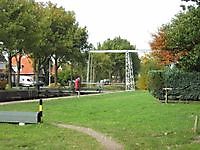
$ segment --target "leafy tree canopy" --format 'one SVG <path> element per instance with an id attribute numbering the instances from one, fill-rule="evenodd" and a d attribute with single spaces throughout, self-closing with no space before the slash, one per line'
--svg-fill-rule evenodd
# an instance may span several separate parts
<path id="1" fill-rule="evenodd" d="M 108 60 L 110 60 L 110 62 L 107 61 L 109 68 L 107 69 L 111 70 L 107 72 L 110 72 L 110 76 L 120 77 L 120 80 L 123 81 L 125 80 L 125 58 L 124 54 L 118 54 L 114 53 L 116 54 L 106 54 L 105 58 Z M 137 47 L 135 45 L 131 45 L 131 43 L 127 40 L 120 37 L 117 37 L 113 39 L 114 40 L 108 39 L 101 44 L 98 45 L 97 49 L 112 50 L 133 50 Z M 133 62 L 134 74 L 136 75 L 138 71 L 139 67 L 139 62 L 140 62 L 137 54 L 135 53 L 133 54 L 132 55 Z M 97 56 L 98 58 L 98 53 Z"/>
<path id="2" fill-rule="evenodd" d="M 48 61 L 52 55 L 55 59 L 56 67 L 55 73 L 57 73 L 57 68 L 64 62 L 69 61 L 85 63 L 85 56 L 80 52 L 88 46 L 87 40 L 88 36 L 86 27 L 81 28 L 76 20 L 75 15 L 73 11 L 66 11 L 63 7 L 58 7 L 50 2 L 46 3 L 38 3 L 33 0 L 0 0 L 0 42 L 3 42 L 6 49 L 9 53 L 11 58 L 13 55 L 25 53 L 31 56 L 34 60 L 38 60 L 38 66 L 42 64 L 48 66 L 48 63 L 42 63 L 42 59 L 43 61 L 50 62 Z M 19 70 L 20 68 L 20 62 L 19 64 Z"/>
<path id="3" fill-rule="evenodd" d="M 168 25 L 166 29 L 167 45 L 168 49 L 175 51 L 187 52 L 187 55 L 183 57 L 179 60 L 179 65 L 184 69 L 190 71 L 200 71 L 200 31 L 200 8 L 193 8 L 185 12 L 180 13 L 172 20 L 171 24 Z"/>
<path id="4" fill-rule="evenodd" d="M 189 10 L 193 8 L 199 7 L 200 5 L 200 0 L 180 0 L 185 2 L 187 2 L 185 3 L 189 2 L 189 4 L 185 4 L 181 5 L 182 9 L 184 10 L 188 9 Z"/>

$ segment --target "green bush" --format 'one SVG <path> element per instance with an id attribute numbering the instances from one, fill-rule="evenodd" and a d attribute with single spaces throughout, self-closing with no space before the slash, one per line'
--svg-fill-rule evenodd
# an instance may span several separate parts
<path id="1" fill-rule="evenodd" d="M 164 73 L 163 70 L 151 70 L 153 71 L 149 71 L 148 76 L 148 89 L 152 95 L 153 94 L 156 98 L 163 99 L 164 99 L 164 94 L 162 89 L 164 88 L 164 76 L 163 78 Z"/>
<path id="2" fill-rule="evenodd" d="M 175 100 L 200 100 L 200 73 L 194 72 L 185 72 L 175 69 L 172 70 L 170 69 L 163 71 L 153 71 L 149 72 L 149 81 L 148 88 L 151 93 L 157 98 L 160 99 L 164 99 L 164 96 L 165 92 L 163 89 L 164 87 L 171 88 L 173 89 L 168 92 L 168 99 Z"/>
<path id="3" fill-rule="evenodd" d="M 68 71 L 65 67 L 65 69 L 59 72 L 58 73 L 58 82 L 62 85 L 67 85 L 69 79 L 70 81 L 71 77 L 70 74 L 71 76 L 69 68 Z"/>
<path id="4" fill-rule="evenodd" d="M 137 88 L 140 90 L 147 90 L 147 84 L 148 78 L 148 74 L 140 74 L 140 76 L 139 76 L 137 81 L 136 84 Z"/>
<path id="5" fill-rule="evenodd" d="M 200 73 L 194 72 L 183 72 L 179 70 L 169 70 L 165 71 L 165 85 L 168 87 L 170 87 L 174 90 L 170 91 L 169 92 L 169 98 L 172 99 L 190 100 L 200 100 Z"/>
<path id="6" fill-rule="evenodd" d="M 148 72 L 150 72 L 152 70 L 160 70 L 164 68 L 164 66 L 160 63 L 159 62 L 157 59 L 155 59 L 153 55 L 144 55 L 146 56 L 142 57 L 140 67 L 140 72 L 138 78 L 137 83 L 136 85 L 138 89 L 143 90 L 147 90 L 148 86 Z"/>

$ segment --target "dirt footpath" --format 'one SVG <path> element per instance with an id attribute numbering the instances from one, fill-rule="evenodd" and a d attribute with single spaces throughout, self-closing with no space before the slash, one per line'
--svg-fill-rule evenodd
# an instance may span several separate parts
<path id="1" fill-rule="evenodd" d="M 81 132 L 93 137 L 94 138 L 104 146 L 106 150 L 122 150 L 124 149 L 122 145 L 118 143 L 111 139 L 111 137 L 107 137 L 103 134 L 99 132 L 94 131 L 93 129 L 77 126 L 65 124 L 52 124 L 59 127 L 71 129 L 75 130 L 79 132 Z"/>

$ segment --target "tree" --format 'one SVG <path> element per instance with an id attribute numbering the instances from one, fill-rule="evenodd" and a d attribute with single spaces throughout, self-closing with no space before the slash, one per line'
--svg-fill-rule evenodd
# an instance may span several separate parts
<path id="1" fill-rule="evenodd" d="M 181 55 L 182 57 L 182 53 L 179 52 L 174 50 L 174 51 L 168 48 L 167 45 L 167 37 L 166 32 L 167 26 L 164 26 L 164 25 L 160 28 L 159 28 L 157 33 L 152 34 L 153 39 L 150 43 L 150 48 L 151 46 L 152 51 L 151 55 L 160 63 L 163 65 L 168 65 L 174 63 L 176 63 L 179 59 Z"/>
<path id="2" fill-rule="evenodd" d="M 63 62 L 70 61 L 74 61 L 73 57 L 77 59 L 74 60 L 76 60 L 82 56 L 81 51 L 83 49 L 87 46 L 87 37 L 88 37 L 86 28 L 83 28 L 79 27 L 77 22 L 76 21 L 74 12 L 69 11 L 65 11 L 64 8 L 57 8 L 56 5 L 49 3 L 48 6 L 50 13 L 51 22 L 50 27 L 50 31 L 48 36 L 48 40 L 51 47 L 52 57 L 54 58 L 55 62 L 55 76 L 54 81 L 56 85 L 57 83 L 57 71 L 59 67 Z"/>
<path id="3" fill-rule="evenodd" d="M 182 0 L 180 1 L 188 2 L 190 3 L 186 5 L 186 4 L 181 5 L 182 9 L 184 10 L 188 9 L 189 10 L 193 8 L 199 7 L 200 5 L 200 0 Z"/>
<path id="4" fill-rule="evenodd" d="M 99 54 L 92 54 L 91 57 L 91 61 L 93 65 L 90 67 L 92 67 L 91 69 L 93 76 L 92 75 L 92 79 L 93 83 L 95 81 L 100 81 L 101 79 L 108 78 L 112 78 L 110 77 L 111 75 L 111 69 L 112 71 L 111 60 L 110 55 L 103 53 Z"/>
<path id="5" fill-rule="evenodd" d="M 66 64 L 68 65 L 64 65 L 62 68 L 62 71 L 58 72 L 58 82 L 62 85 L 66 85 L 69 80 L 71 81 L 73 79 L 70 79 L 74 77 L 73 76 L 71 70 L 71 66 L 70 65 L 72 64 Z"/>
<path id="6" fill-rule="evenodd" d="M 166 30 L 167 44 L 168 49 L 175 51 L 180 52 L 184 54 L 179 60 L 179 66 L 185 70 L 190 71 L 200 71 L 200 38 L 199 40 L 200 34 L 200 8 L 193 8 L 189 10 L 188 10 L 177 15 L 176 16 L 168 26 Z"/>
<path id="7" fill-rule="evenodd" d="M 152 50 L 166 50 L 166 39 L 165 30 L 165 26 L 163 26 L 159 28 L 157 32 L 157 33 L 152 34 L 152 36 L 153 40 L 150 42 L 150 46 Z"/>
<path id="8" fill-rule="evenodd" d="M 34 32 L 35 26 L 34 17 L 31 13 L 31 8 L 34 2 L 33 1 L 21 0 L 17 0 L 13 1 L 9 0 L 2 0 L 0 3 L 1 14 L 0 15 L 0 27 L 1 25 L 0 32 L 0 39 L 4 44 L 8 53 L 9 65 L 9 72 L 8 77 L 9 75 L 8 82 L 11 87 L 12 62 L 11 64 L 11 60 L 14 55 L 18 60 L 17 64 L 18 72 L 18 78 L 17 83 L 19 83 L 19 71 L 21 66 L 20 63 L 20 59 L 22 54 L 29 44 L 30 45 L 35 42 L 31 42 L 32 40 L 34 41 Z"/>
<path id="9" fill-rule="evenodd" d="M 148 75 L 149 71 L 154 70 L 160 70 L 164 68 L 164 65 L 159 62 L 157 58 L 156 60 L 155 58 L 152 54 L 148 54 L 146 55 L 141 58 L 140 69 L 139 75 L 137 83 L 137 88 L 143 90 L 147 90 L 148 86 Z"/>
<path id="10" fill-rule="evenodd" d="M 11 73 L 12 67 L 11 60 L 13 56 L 16 56 L 18 63 L 18 75 L 21 66 L 20 62 L 22 54 L 28 54 L 34 61 L 34 66 L 35 74 L 39 75 L 39 70 L 47 67 L 52 56 L 55 60 L 55 77 L 57 83 L 57 70 L 60 65 L 68 60 L 76 62 L 78 60 L 85 61 L 85 54 L 82 54 L 80 51 L 87 47 L 87 39 L 88 37 L 86 27 L 81 28 L 76 21 L 74 12 L 70 11 L 66 11 L 62 8 L 59 8 L 55 5 L 50 2 L 46 4 L 41 3 L 37 3 L 32 0 L 17 0 L 13 1 L 9 0 L 0 0 L 0 8 L 1 12 L 0 17 L 0 41 L 3 42 L 9 55 L 9 83 L 11 86 Z"/>
<path id="11" fill-rule="evenodd" d="M 150 41 L 150 46 L 153 51 L 152 54 L 155 58 L 156 59 L 161 63 L 165 65 L 170 64 L 172 62 L 174 62 L 174 56 L 172 52 L 173 51 L 167 51 L 166 48 L 166 37 L 164 29 L 164 26 L 160 28 L 157 33 L 153 34 L 152 35 L 153 39 L 151 43 Z"/>
<path id="12" fill-rule="evenodd" d="M 110 80 L 113 75 L 115 78 L 115 80 L 119 80 L 120 82 L 125 81 L 125 58 L 124 54 L 106 54 L 108 55 L 106 59 L 110 61 L 106 61 L 107 64 L 103 65 L 102 66 L 102 67 L 108 65 L 107 67 L 109 68 L 105 69 L 103 70 L 107 70 L 107 73 L 108 71 Z M 120 37 L 117 37 L 113 39 L 114 40 L 108 39 L 101 44 L 98 45 L 97 49 L 112 50 L 134 50 L 135 48 L 135 46 L 133 45 L 131 45 L 129 41 Z M 131 56 L 133 60 L 134 75 L 136 75 L 138 71 L 139 66 L 139 62 L 140 62 L 137 54 L 135 53 L 131 55 Z"/>
<path id="13" fill-rule="evenodd" d="M 39 25 L 42 16 L 41 15 L 41 8 L 38 4 L 33 1 L 24 1 L 24 3 L 21 1 L 20 0 L 18 5 L 21 6 L 23 5 L 23 12 L 22 9 L 17 20 L 19 23 L 21 27 L 23 27 L 24 30 L 20 32 L 21 36 L 20 35 L 21 39 L 22 43 L 21 42 L 21 47 L 17 48 L 17 52 L 15 56 L 15 57 L 17 61 L 17 69 L 18 67 L 17 76 L 17 87 L 19 83 L 19 82 L 21 66 L 21 57 L 25 54 L 29 55 L 36 54 L 33 52 L 37 51 L 37 54 L 39 50 L 37 49 L 38 47 L 38 43 L 40 42 L 41 36 L 40 23 Z M 18 34 L 19 36 L 19 33 Z"/>
<path id="14" fill-rule="evenodd" d="M 70 49 L 70 53 L 64 57 L 63 62 L 67 62 L 65 61 L 67 60 L 71 62 L 72 70 L 73 74 L 74 73 L 75 78 L 78 76 L 82 77 L 80 78 L 82 79 L 86 77 L 86 71 L 88 54 L 87 51 L 90 47 L 90 46 L 87 41 L 88 37 L 88 35 L 86 27 L 79 27 L 78 23 L 77 23 L 73 26 L 72 30 L 73 29 L 70 33 L 72 42 L 73 43 L 71 48 Z"/>

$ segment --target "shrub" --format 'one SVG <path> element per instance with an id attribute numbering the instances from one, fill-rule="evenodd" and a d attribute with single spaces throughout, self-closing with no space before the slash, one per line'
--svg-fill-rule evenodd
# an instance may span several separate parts
<path id="1" fill-rule="evenodd" d="M 164 87 L 164 81 L 163 74 L 163 70 L 151 70 L 153 71 L 149 71 L 148 76 L 148 89 L 152 95 L 153 94 L 156 98 L 163 99 L 164 97 L 163 90 L 162 90 Z"/>
<path id="2" fill-rule="evenodd" d="M 161 63 L 157 62 L 159 61 L 152 56 L 154 55 L 146 55 L 140 60 L 142 60 L 141 63 L 139 77 L 137 83 L 137 88 L 143 90 L 147 90 L 148 86 L 148 72 L 150 72 L 152 70 L 160 70 L 164 68 L 164 67 Z"/>
<path id="3" fill-rule="evenodd" d="M 179 70 L 168 70 L 166 71 L 165 72 L 165 83 L 166 87 L 171 87 L 173 90 L 169 92 L 169 98 L 172 99 L 190 100 L 200 100 L 200 73 L 194 72 L 183 72 Z"/>
<path id="4" fill-rule="evenodd" d="M 194 72 L 185 72 L 175 69 L 172 70 L 170 69 L 163 71 L 153 71 L 149 72 L 149 81 L 148 86 L 149 90 L 156 98 L 160 99 L 164 99 L 164 97 L 165 91 L 162 89 L 165 87 L 172 88 L 172 90 L 168 92 L 168 99 L 175 100 L 200 100 L 200 73 Z"/>
<path id="5" fill-rule="evenodd" d="M 67 85 L 69 80 L 71 79 L 70 69 L 69 71 L 69 69 L 65 67 L 62 71 L 58 72 L 58 82 L 62 85 Z"/>
<path id="6" fill-rule="evenodd" d="M 147 84 L 148 78 L 148 74 L 141 74 L 141 76 L 140 74 L 136 83 L 137 88 L 141 90 L 147 90 Z"/>

